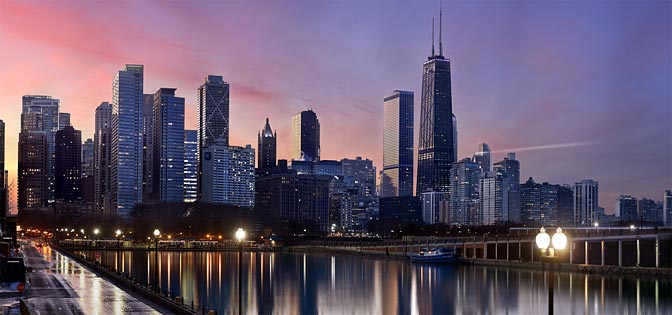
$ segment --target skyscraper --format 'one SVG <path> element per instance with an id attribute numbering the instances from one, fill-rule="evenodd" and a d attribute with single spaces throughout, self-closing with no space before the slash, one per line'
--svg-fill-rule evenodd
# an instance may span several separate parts
<path id="1" fill-rule="evenodd" d="M 491 151 L 487 143 L 478 143 L 478 151 L 474 153 L 473 157 L 473 161 L 477 163 L 483 172 L 489 172 L 491 169 Z"/>
<path id="2" fill-rule="evenodd" d="M 126 65 L 124 69 L 119 71 L 114 80 L 113 85 L 112 114 L 112 145 L 111 154 L 112 160 L 111 179 L 111 207 L 118 215 L 128 217 L 135 204 L 142 202 L 143 156 L 143 111 L 143 65 Z"/>
<path id="3" fill-rule="evenodd" d="M 63 129 L 67 126 L 71 126 L 71 124 L 70 117 L 71 117 L 70 113 L 59 112 L 58 117 L 59 117 L 58 124 L 58 130 L 62 130 Z"/>
<path id="4" fill-rule="evenodd" d="M 292 117 L 291 136 L 292 141 L 291 154 L 292 160 L 319 161 L 320 159 L 320 123 L 315 113 L 310 109 L 296 114 Z"/>
<path id="5" fill-rule="evenodd" d="M 481 224 L 484 225 L 492 225 L 499 222 L 506 221 L 503 217 L 503 205 L 505 188 L 504 187 L 504 176 L 498 172 L 488 172 L 483 174 L 479 181 L 479 193 Z"/>
<path id="6" fill-rule="evenodd" d="M 94 150 L 94 212 L 112 212 L 110 195 L 111 191 L 111 157 L 112 135 L 112 106 L 107 102 L 103 102 L 96 108 L 95 115 Z"/>
<path id="7" fill-rule="evenodd" d="M 81 130 L 76 130 L 71 126 L 65 126 L 62 130 L 57 130 L 55 142 L 56 146 L 55 189 L 55 199 L 60 201 L 71 202 L 81 200 L 81 151 Z"/>
<path id="8" fill-rule="evenodd" d="M 521 222 L 531 226 L 546 225 L 557 225 L 558 201 L 558 185 L 552 185 L 545 182 L 540 184 L 535 182 L 531 176 L 525 183 L 520 185 L 521 207 Z"/>
<path id="9" fill-rule="evenodd" d="M 182 202 L 184 198 L 184 114 L 185 98 L 175 97 L 175 88 L 160 88 L 153 95 L 154 108 L 153 113 L 153 144 L 152 155 L 154 160 L 152 176 L 154 183 L 155 199 L 161 202 Z"/>
<path id="10" fill-rule="evenodd" d="M 500 161 L 494 163 L 494 171 L 500 173 L 503 179 L 503 189 L 502 196 L 503 200 L 502 207 L 502 215 L 501 220 L 503 221 L 520 222 L 520 195 L 519 191 L 520 179 L 520 163 L 516 160 L 515 153 L 507 153 L 507 157 Z"/>
<path id="11" fill-rule="evenodd" d="M 202 191 L 202 153 L 202 149 L 207 146 L 216 141 L 221 145 L 228 146 L 229 142 L 229 110 L 230 88 L 229 84 L 223 80 L 223 76 L 209 75 L 205 77 L 205 82 L 197 89 L 198 113 L 198 154 L 199 198 Z"/>
<path id="12" fill-rule="evenodd" d="M 574 202 L 575 226 L 592 226 L 594 222 L 597 222 L 597 212 L 599 196 L 598 195 L 598 182 L 590 179 L 587 179 L 580 182 L 575 183 L 574 188 Z"/>
<path id="13" fill-rule="evenodd" d="M 655 201 L 647 198 L 643 198 L 638 201 L 637 208 L 638 219 L 642 224 L 651 225 L 655 226 L 661 224 L 663 215 L 662 214 L 663 205 L 659 204 Z"/>
<path id="14" fill-rule="evenodd" d="M 43 207 L 47 205 L 48 195 L 48 182 L 49 156 L 48 149 L 47 134 L 42 127 L 42 114 L 37 112 L 21 113 L 21 131 L 19 135 L 18 152 L 18 210 L 22 211 L 26 209 L 33 208 Z"/>
<path id="15" fill-rule="evenodd" d="M 356 195 L 360 198 L 364 199 L 369 198 L 373 198 L 375 195 L 375 185 L 376 187 L 375 178 L 376 169 L 374 166 L 372 161 L 368 159 L 362 159 L 362 157 L 357 157 L 354 159 L 349 159 L 345 158 L 340 161 L 342 167 L 343 179 L 346 187 L 354 189 L 357 191 Z"/>
<path id="16" fill-rule="evenodd" d="M 665 226 L 672 226 L 672 190 L 667 190 L 664 192 L 663 201 L 663 222 Z"/>
<path id="17" fill-rule="evenodd" d="M 153 156 L 154 150 L 154 139 L 155 135 L 154 116 L 154 94 L 143 94 L 142 117 L 142 133 L 143 153 L 142 157 L 143 171 L 142 180 L 143 202 L 147 202 L 155 200 L 154 189 L 154 165 L 155 157 Z"/>
<path id="18" fill-rule="evenodd" d="M 250 144 L 245 147 L 229 146 L 223 145 L 223 142 L 214 142 L 203 148 L 203 157 L 201 201 L 208 203 L 225 204 L 247 207 L 253 207 L 255 199 L 255 153 Z"/>
<path id="19" fill-rule="evenodd" d="M 439 206 L 441 202 L 445 200 L 447 194 L 443 192 L 426 192 L 422 194 L 422 219 L 425 224 L 433 224 L 438 223 L 439 215 Z"/>
<path id="20" fill-rule="evenodd" d="M 455 138 L 456 129 L 453 124 L 456 119 L 452 111 L 451 78 L 450 61 L 443 56 L 441 36 L 441 14 L 440 12 L 439 41 L 439 53 L 435 55 L 434 46 L 434 40 L 432 35 L 432 52 L 423 65 L 423 77 L 421 102 L 420 133 L 418 150 L 417 177 L 417 195 L 429 191 L 435 191 L 448 192 L 450 179 L 450 168 L 456 160 L 456 147 Z"/>
<path id="21" fill-rule="evenodd" d="M 185 130 L 184 133 L 184 196 L 184 202 L 195 202 L 198 198 L 198 162 L 197 158 L 198 144 L 198 130 Z"/>
<path id="22" fill-rule="evenodd" d="M 55 162 L 55 133 L 59 128 L 59 100 L 55 99 L 50 96 L 36 95 L 25 95 L 22 99 L 22 114 L 39 114 L 39 116 L 32 116 L 32 118 L 22 117 L 22 130 L 39 131 L 35 128 L 25 128 L 24 123 L 33 125 L 39 122 L 39 130 L 44 131 L 47 143 L 47 167 L 46 171 L 48 176 L 46 190 L 47 202 L 51 202 L 54 198 Z"/>
<path id="23" fill-rule="evenodd" d="M 638 204 L 638 200 L 628 195 L 620 195 L 616 201 L 615 206 L 615 216 L 619 218 L 619 220 L 628 223 L 634 223 L 638 221 L 637 210 Z"/>
<path id="24" fill-rule="evenodd" d="M 94 143 L 93 139 L 89 138 L 82 143 L 81 149 L 82 147 L 81 154 L 81 165 L 82 163 L 81 174 L 82 178 L 89 177 L 89 176 L 93 177 L 94 173 Z"/>
<path id="25" fill-rule="evenodd" d="M 5 124 L 3 120 L 0 120 L 0 190 L 6 188 L 4 173 L 5 175 Z M 2 206 L 1 204 L 0 207 Z"/>
<path id="26" fill-rule="evenodd" d="M 259 132 L 258 137 L 258 162 L 257 167 L 260 169 L 271 169 L 275 168 L 277 158 L 276 154 L 277 136 L 277 131 L 275 134 L 272 130 L 268 118 L 266 118 L 266 123 L 262 131 Z"/>
<path id="27" fill-rule="evenodd" d="M 467 158 L 455 163 L 454 163 L 451 169 L 450 185 L 449 190 L 449 207 L 448 220 L 451 225 L 479 225 L 481 221 L 480 213 L 478 205 L 479 193 L 479 180 L 482 172 L 479 164 Z"/>
<path id="28" fill-rule="evenodd" d="M 414 135 L 414 96 L 413 92 L 407 91 L 395 90 L 392 95 L 384 98 L 383 152 L 383 171 L 381 177 L 381 186 L 380 198 L 400 196 L 413 196 L 413 167 L 414 143 L 413 139 Z"/>

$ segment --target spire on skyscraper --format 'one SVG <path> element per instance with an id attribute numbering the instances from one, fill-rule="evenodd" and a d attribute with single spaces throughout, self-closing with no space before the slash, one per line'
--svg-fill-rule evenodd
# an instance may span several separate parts
<path id="1" fill-rule="evenodd" d="M 432 18 L 432 41 L 431 56 L 432 58 L 435 54 L 435 50 L 434 45 L 435 42 L 434 37 L 434 28 L 435 30 L 434 23 L 434 18 Z"/>
<path id="2" fill-rule="evenodd" d="M 440 16 L 439 21 L 440 19 L 439 34 L 439 56 L 443 56 L 442 49 L 442 2 L 440 2 Z"/>

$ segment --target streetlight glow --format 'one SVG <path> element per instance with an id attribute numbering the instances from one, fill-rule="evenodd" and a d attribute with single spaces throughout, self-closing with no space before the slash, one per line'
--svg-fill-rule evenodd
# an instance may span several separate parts
<path id="1" fill-rule="evenodd" d="M 555 234 L 554 234 L 552 238 L 552 242 L 554 249 L 558 250 L 562 250 L 565 249 L 567 242 L 567 238 L 560 227 L 558 227 Z"/>
<path id="2" fill-rule="evenodd" d="M 160 233 L 159 229 L 155 229 L 153 232 L 153 234 L 156 238 L 157 237 L 161 234 Z"/>
<path id="3" fill-rule="evenodd" d="M 235 236 L 238 241 L 238 242 L 242 242 L 245 238 L 246 237 L 246 233 L 242 228 L 238 228 L 238 229 L 235 234 Z"/>
<path id="4" fill-rule="evenodd" d="M 546 232 L 546 231 L 542 226 L 539 233 L 539 235 L 538 233 L 535 240 L 536 244 L 540 249 L 545 250 L 548 248 L 551 241 L 550 237 Z"/>
<path id="5" fill-rule="evenodd" d="M 117 237 L 122 233 L 121 230 L 117 229 L 115 232 L 115 234 Z"/>
<path id="6" fill-rule="evenodd" d="M 95 229 L 94 230 L 94 234 L 98 235 L 100 232 L 101 231 L 97 228 Z"/>

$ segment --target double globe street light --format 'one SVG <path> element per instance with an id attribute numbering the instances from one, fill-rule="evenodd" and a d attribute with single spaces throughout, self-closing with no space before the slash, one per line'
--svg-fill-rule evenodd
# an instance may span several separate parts
<path id="1" fill-rule="evenodd" d="M 242 228 L 238 228 L 238 229 L 235 233 L 235 237 L 239 243 L 238 260 L 238 308 L 239 314 L 242 314 L 242 247 L 242 243 L 246 236 L 246 232 Z"/>
<path id="2" fill-rule="evenodd" d="M 553 300 L 554 280 L 555 276 L 554 272 L 553 265 L 559 262 L 561 258 L 558 251 L 564 250 L 567 244 L 567 236 L 563 233 L 562 229 L 558 227 L 555 234 L 551 237 L 547 234 L 545 229 L 542 226 L 535 239 L 537 247 L 541 249 L 540 261 L 549 263 L 549 271 L 547 275 L 548 287 L 548 314 L 553 315 Z M 542 263 L 542 272 L 544 266 Z M 552 243 L 553 247 L 549 247 Z"/>
<path id="3" fill-rule="evenodd" d="M 159 237 L 161 233 L 160 233 L 159 229 L 154 229 L 153 234 L 155 238 L 155 259 L 154 278 L 155 282 L 154 286 L 154 290 L 157 294 L 161 292 L 160 291 L 158 287 L 159 280 L 158 279 L 159 275 L 158 274 L 159 265 L 158 256 L 158 243 Z"/>

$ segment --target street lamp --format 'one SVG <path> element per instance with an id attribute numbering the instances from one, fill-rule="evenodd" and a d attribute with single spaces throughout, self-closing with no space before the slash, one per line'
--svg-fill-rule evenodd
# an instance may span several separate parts
<path id="1" fill-rule="evenodd" d="M 94 231 L 95 239 L 94 237 L 95 241 L 95 246 L 97 249 L 98 245 L 98 235 L 100 232 L 101 231 L 97 228 L 95 228 Z"/>
<path id="2" fill-rule="evenodd" d="M 155 278 L 155 283 L 154 288 L 157 293 L 159 292 L 158 285 L 158 267 L 159 269 L 158 262 L 158 239 L 160 235 L 160 233 L 159 229 L 154 229 L 153 234 L 155 238 L 155 275 L 154 280 Z"/>
<path id="3" fill-rule="evenodd" d="M 548 314 L 553 315 L 553 305 L 554 273 L 553 264 L 559 262 L 560 256 L 555 252 L 565 249 L 567 242 L 567 238 L 560 227 L 558 227 L 555 234 L 551 238 L 546 232 L 542 226 L 535 239 L 537 247 L 541 249 L 541 262 L 549 262 L 549 273 L 547 274 L 548 286 Z M 553 247 L 549 248 L 549 247 L 552 242 Z M 542 271 L 544 266 L 542 263 Z"/>
<path id="4" fill-rule="evenodd" d="M 120 242 L 120 236 L 122 233 L 123 232 L 119 229 L 118 228 L 115 232 L 115 233 L 117 240 L 117 249 L 116 256 L 115 269 L 120 269 L 118 268 L 119 260 Z"/>
<path id="5" fill-rule="evenodd" d="M 238 228 L 235 234 L 236 239 L 237 239 L 239 244 L 238 261 L 238 289 L 239 315 L 242 314 L 242 243 L 246 236 L 246 232 L 242 228 Z"/>

